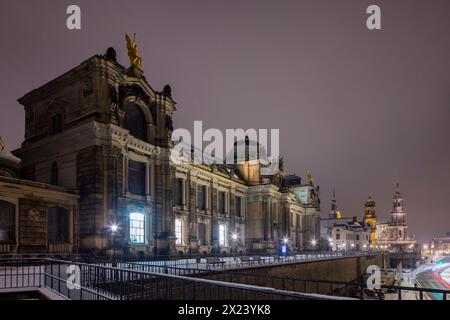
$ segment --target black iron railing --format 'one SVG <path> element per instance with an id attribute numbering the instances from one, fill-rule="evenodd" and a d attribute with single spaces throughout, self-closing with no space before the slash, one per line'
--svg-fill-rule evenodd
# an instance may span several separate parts
<path id="1" fill-rule="evenodd" d="M 91 263 L 109 263 L 112 267 L 122 263 L 138 263 L 164 267 L 171 267 L 188 269 L 209 270 L 221 270 L 226 269 L 287 263 L 297 263 L 319 261 L 345 258 L 349 257 L 368 256 L 374 256 L 378 253 L 370 252 L 347 251 L 349 252 L 321 252 L 299 253 L 287 255 L 266 254 L 250 255 L 210 255 L 206 256 L 202 255 L 195 257 L 183 257 L 183 258 L 172 256 L 168 259 L 141 259 L 139 258 L 127 259 L 127 257 L 103 257 L 95 259 L 88 257 L 84 257 L 80 258 L 81 261 Z"/>
<path id="2" fill-rule="evenodd" d="M 21 288 L 25 289 L 34 288 L 45 288 L 50 289 L 69 299 L 82 300 L 186 300 L 278 300 L 341 299 L 343 298 L 294 292 L 266 287 L 198 278 L 169 274 L 156 273 L 98 265 L 63 260 L 47 259 L 15 259 L 17 260 L 0 261 L 0 289 Z"/>
<path id="3" fill-rule="evenodd" d="M 413 292 L 417 300 L 423 300 L 433 294 L 445 301 L 450 295 L 450 290 L 429 288 L 385 285 L 381 285 L 378 290 L 372 290 L 368 289 L 366 282 L 363 281 L 364 275 L 359 278 L 352 281 L 341 281 L 314 279 L 288 277 L 274 276 L 265 274 L 263 275 L 247 273 L 241 270 L 207 270 L 199 268 L 195 269 L 176 267 L 165 265 L 137 262 L 122 262 L 117 265 L 122 268 L 167 274 L 182 275 L 198 278 L 203 278 L 232 283 L 240 283 L 274 288 L 280 290 L 284 290 L 296 292 L 352 297 L 363 300 L 368 299 L 373 299 L 383 300 L 386 293 L 395 293 L 398 300 L 405 299 L 405 292 Z"/>

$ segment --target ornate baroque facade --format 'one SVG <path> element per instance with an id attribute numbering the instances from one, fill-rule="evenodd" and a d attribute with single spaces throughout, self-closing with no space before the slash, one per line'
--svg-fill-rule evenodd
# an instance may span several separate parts
<path id="1" fill-rule="evenodd" d="M 402 195 L 399 188 L 399 184 L 398 184 L 393 196 L 393 206 L 390 215 L 390 221 L 377 224 L 377 241 L 380 246 L 388 247 L 390 252 L 417 251 L 417 243 L 415 238 L 407 235 L 407 226 L 405 216 L 406 214 L 404 208 Z"/>
<path id="2" fill-rule="evenodd" d="M 69 215 L 69 223 L 59 222 L 60 229 L 68 227 L 67 236 L 58 239 L 66 252 L 110 253 L 113 247 L 120 253 L 146 255 L 176 253 L 248 251 L 273 252 L 278 250 L 281 242 L 287 242 L 290 250 L 314 249 L 320 234 L 320 209 L 319 188 L 314 186 L 311 179 L 304 185 L 297 176 L 287 176 L 281 168 L 274 176 L 261 176 L 258 160 L 232 165 L 202 165 L 186 164 L 174 166 L 170 160 L 172 126 L 172 116 L 178 108 L 168 85 L 161 91 L 155 91 L 148 83 L 139 65 L 126 68 L 117 62 L 114 49 L 110 48 L 105 55 L 96 55 L 73 69 L 19 99 L 25 110 L 26 133 L 22 147 L 13 153 L 21 159 L 20 170 L 21 184 L 38 188 L 42 226 L 48 225 L 50 215 L 46 212 L 54 204 L 65 209 Z M 46 229 L 34 234 L 37 223 L 27 228 L 35 235 L 29 239 L 31 243 L 41 243 L 40 252 L 51 252 Z M 13 227 L 23 229 L 28 222 L 17 207 Z M 10 243 L 15 243 L 8 252 L 23 252 L 18 233 L 8 239 Z M 6 200 L 13 203 L 30 201 L 28 192 Z M 0 201 L 7 196 L 8 191 L 0 184 Z M 118 225 L 117 233 L 112 237 L 111 225 Z"/>

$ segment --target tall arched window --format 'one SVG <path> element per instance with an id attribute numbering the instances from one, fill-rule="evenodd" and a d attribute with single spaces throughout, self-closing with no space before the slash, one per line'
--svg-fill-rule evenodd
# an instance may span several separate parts
<path id="1" fill-rule="evenodd" d="M 15 242 L 15 205 L 5 201 L 0 200 L 0 242 Z"/>
<path id="2" fill-rule="evenodd" d="M 176 244 L 178 245 L 182 245 L 183 243 L 183 224 L 182 220 L 177 218 L 176 220 L 175 218 L 175 230 Z"/>
<path id="3" fill-rule="evenodd" d="M 53 207 L 48 209 L 48 217 L 47 221 L 48 235 L 48 242 L 57 243 L 64 243 L 69 241 L 69 212 L 67 209 L 60 207 Z"/>
<path id="4" fill-rule="evenodd" d="M 130 242 L 133 244 L 144 244 L 145 242 L 145 215 L 142 213 L 136 212 L 134 212 L 130 214 Z"/>
<path id="5" fill-rule="evenodd" d="M 53 185 L 58 185 L 58 166 L 56 162 L 54 162 L 52 163 L 51 172 L 51 179 L 50 183 Z"/>
<path id="6" fill-rule="evenodd" d="M 225 224 L 220 224 L 219 227 L 219 245 L 222 246 L 226 246 L 227 244 L 227 229 Z"/>
<path id="7" fill-rule="evenodd" d="M 145 115 L 141 108 L 136 104 L 132 102 L 127 102 L 124 104 L 125 118 L 124 125 L 125 129 L 129 130 L 131 135 L 135 136 L 134 137 L 147 142 L 147 123 Z"/>

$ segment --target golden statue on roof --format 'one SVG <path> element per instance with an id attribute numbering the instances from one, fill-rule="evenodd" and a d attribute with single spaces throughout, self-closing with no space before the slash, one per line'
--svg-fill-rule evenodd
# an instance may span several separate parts
<path id="1" fill-rule="evenodd" d="M 313 185 L 313 177 L 312 172 L 309 168 L 308 170 L 307 173 L 307 182 L 309 185 Z"/>
<path id="2" fill-rule="evenodd" d="M 127 33 L 125 36 L 127 44 L 128 54 L 130 61 L 131 66 L 141 69 L 142 62 L 142 58 L 138 54 L 138 49 L 136 41 L 136 33 L 133 33 L 133 40 L 131 40 Z"/>

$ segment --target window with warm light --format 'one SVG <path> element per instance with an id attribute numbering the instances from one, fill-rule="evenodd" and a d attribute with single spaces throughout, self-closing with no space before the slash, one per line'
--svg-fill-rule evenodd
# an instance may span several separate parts
<path id="1" fill-rule="evenodd" d="M 183 233 L 183 223 L 181 219 L 175 219 L 175 230 L 176 244 L 178 245 L 182 245 L 183 243 L 182 237 Z"/>
<path id="2" fill-rule="evenodd" d="M 145 218 L 144 214 L 135 212 L 130 214 L 130 240 L 132 244 L 144 244 L 145 242 Z"/>
<path id="3" fill-rule="evenodd" d="M 226 225 L 222 224 L 220 224 L 219 227 L 219 245 L 222 246 L 226 246 L 227 244 L 227 236 Z"/>

